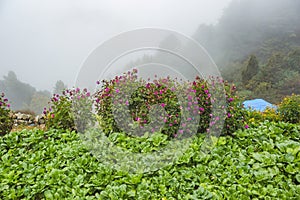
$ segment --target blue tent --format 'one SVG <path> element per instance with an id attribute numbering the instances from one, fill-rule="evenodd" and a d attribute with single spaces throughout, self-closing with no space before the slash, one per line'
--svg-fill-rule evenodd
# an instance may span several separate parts
<path id="1" fill-rule="evenodd" d="M 261 112 L 265 111 L 268 107 L 271 108 L 277 109 L 278 108 L 274 105 L 262 99 L 256 99 L 252 100 L 248 100 L 243 102 L 244 107 L 250 109 L 256 110 L 257 111 L 261 111 Z"/>

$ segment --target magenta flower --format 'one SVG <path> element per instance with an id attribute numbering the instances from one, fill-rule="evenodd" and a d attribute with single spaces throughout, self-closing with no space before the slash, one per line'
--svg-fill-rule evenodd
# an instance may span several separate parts
<path id="1" fill-rule="evenodd" d="M 230 113 L 227 114 L 227 115 L 229 119 L 232 115 Z"/>
<path id="2" fill-rule="evenodd" d="M 246 124 L 244 127 L 246 128 L 244 129 L 248 129 L 249 127 L 250 126 Z"/>
<path id="3" fill-rule="evenodd" d="M 164 108 L 165 107 L 165 103 L 163 103 L 160 105 Z"/>
<path id="4" fill-rule="evenodd" d="M 116 93 L 119 93 L 121 91 L 118 89 L 116 89 Z"/>
<path id="5" fill-rule="evenodd" d="M 229 100 L 227 101 L 232 102 L 233 100 L 233 98 L 229 98 Z"/>
<path id="6" fill-rule="evenodd" d="M 99 85 L 100 83 L 100 81 L 96 81 L 96 84 Z"/>
<path id="7" fill-rule="evenodd" d="M 90 97 L 90 92 L 89 92 L 85 95 L 88 97 Z"/>

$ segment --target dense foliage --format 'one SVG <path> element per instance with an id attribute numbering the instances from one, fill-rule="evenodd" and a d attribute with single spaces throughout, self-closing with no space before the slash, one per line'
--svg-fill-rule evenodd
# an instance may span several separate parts
<path id="1" fill-rule="evenodd" d="M 180 83 L 167 77 L 155 80 L 151 83 L 147 83 L 142 80 L 138 80 L 136 75 L 137 71 L 136 70 L 129 72 L 112 80 L 104 80 L 102 86 L 95 94 L 95 101 L 97 113 L 100 117 L 100 125 L 107 135 L 114 132 L 121 132 L 127 129 L 127 133 L 135 131 L 135 127 L 147 129 L 148 133 L 161 132 L 169 136 L 177 137 L 177 134 L 194 134 L 191 132 L 205 133 L 220 120 L 225 119 L 225 124 L 218 128 L 224 134 L 233 134 L 236 130 L 241 129 L 247 126 L 245 122 L 246 113 L 239 100 L 235 95 L 236 87 L 218 78 L 212 79 L 210 83 L 206 80 L 197 77 L 194 82 L 188 82 Z M 163 117 L 162 113 L 158 114 L 160 110 L 156 111 L 156 116 L 162 116 L 162 118 L 157 117 L 151 120 L 151 111 L 153 111 L 153 105 L 158 105 L 162 110 L 166 111 L 166 115 Z M 188 126 L 199 116 L 199 122 L 195 128 Z M 221 115 L 214 114 L 212 109 L 218 109 L 227 113 L 217 113 Z M 162 124 L 163 128 L 157 131 L 158 125 Z M 216 87 L 218 83 L 222 87 Z"/>
<path id="2" fill-rule="evenodd" d="M 284 99 L 279 106 L 279 110 L 278 111 L 281 116 L 282 120 L 286 122 L 295 123 L 300 123 L 300 95 L 296 95 L 294 94 L 291 96 L 285 97 Z"/>
<path id="3" fill-rule="evenodd" d="M 11 130 L 13 125 L 13 121 L 11 116 L 10 115 L 10 103 L 9 105 L 8 100 L 5 96 L 3 92 L 0 96 L 0 136 L 9 133 Z"/>
<path id="4" fill-rule="evenodd" d="M 13 132 L 0 138 L 0 181 L 0 199 L 117 199 L 250 199 L 275 199 L 300 199 L 300 176 L 299 172 L 300 164 L 300 126 L 281 122 L 277 123 L 264 122 L 258 127 L 236 132 L 237 137 L 233 138 L 228 136 L 219 138 L 215 148 L 208 154 L 204 154 L 199 150 L 204 137 L 201 136 L 193 142 L 182 158 L 172 165 L 149 174 L 137 174 L 131 175 L 121 171 L 115 171 L 98 162 L 82 144 L 75 132 L 52 130 L 45 132 L 37 130 Z M 147 141 L 150 146 L 154 145 L 151 141 Z"/>

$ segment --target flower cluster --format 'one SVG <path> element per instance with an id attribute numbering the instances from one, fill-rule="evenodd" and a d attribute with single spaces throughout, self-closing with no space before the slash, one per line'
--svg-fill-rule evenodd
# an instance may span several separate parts
<path id="1" fill-rule="evenodd" d="M 3 92 L 0 96 L 0 135 L 2 135 L 6 134 L 11 131 L 13 125 L 13 121 L 11 116 L 10 115 L 10 105 L 7 98 L 5 98 L 5 94 Z"/>
<path id="2" fill-rule="evenodd" d="M 178 133 L 188 135 L 196 132 L 201 133 L 214 129 L 220 131 L 224 134 L 229 134 L 240 128 L 247 128 L 242 107 L 239 103 L 237 98 L 234 94 L 236 89 L 234 85 L 230 85 L 219 78 L 212 78 L 208 81 L 198 77 L 192 82 L 179 83 L 175 80 L 170 79 L 169 77 L 156 80 L 150 83 L 137 78 L 135 69 L 134 71 L 125 73 L 121 76 L 116 77 L 112 80 L 104 80 L 102 86 L 95 95 L 95 102 L 97 113 L 101 117 L 100 126 L 108 133 L 124 131 L 132 133 L 143 128 L 143 132 L 161 132 L 172 137 L 178 137 Z M 217 87 L 218 83 L 225 86 L 225 92 L 223 87 Z M 225 124 L 219 123 L 225 118 Z M 221 103 L 224 98 L 226 102 Z M 100 84 L 99 80 L 96 84 Z M 212 112 L 216 110 L 219 112 Z"/>
<path id="3" fill-rule="evenodd" d="M 51 128 L 66 129 L 73 130 L 84 129 L 83 125 L 79 123 L 85 120 L 81 116 L 77 115 L 82 109 L 91 109 L 84 106 L 84 105 L 88 100 L 91 95 L 91 93 L 86 89 L 81 90 L 80 88 L 75 88 L 71 89 L 67 89 L 62 92 L 62 95 L 57 94 L 53 94 L 51 100 L 49 109 L 45 108 L 43 113 L 46 115 L 47 120 L 46 124 L 47 128 Z M 87 113 L 89 112 L 80 112 L 82 113 Z"/>

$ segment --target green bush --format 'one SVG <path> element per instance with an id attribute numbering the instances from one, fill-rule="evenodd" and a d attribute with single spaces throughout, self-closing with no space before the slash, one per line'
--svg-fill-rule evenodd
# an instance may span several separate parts
<path id="1" fill-rule="evenodd" d="M 278 109 L 271 108 L 267 108 L 266 110 L 262 112 L 258 111 L 252 110 L 247 111 L 247 119 L 248 119 L 247 123 L 252 126 L 254 127 L 259 126 L 260 123 L 266 121 L 273 122 L 277 122 L 281 121 L 281 118 L 277 110 Z"/>
<path id="2" fill-rule="evenodd" d="M 286 97 L 283 100 L 280 104 L 278 110 L 282 120 L 286 122 L 295 123 L 300 123 L 300 95 L 297 95 L 293 94 L 293 95 Z"/>
<path id="3" fill-rule="evenodd" d="M 186 82 L 180 83 L 167 77 L 148 83 L 140 79 L 138 80 L 136 75 L 137 71 L 135 70 L 116 77 L 112 80 L 103 80 L 102 87 L 95 93 L 95 103 L 100 125 L 107 135 L 116 132 L 121 132 L 128 129 L 131 134 L 139 129 L 143 129 L 143 132 L 160 132 L 172 137 L 176 137 L 180 134 L 194 134 L 193 130 L 199 133 L 204 133 L 213 128 L 225 135 L 230 134 L 239 129 L 248 127 L 245 123 L 246 113 L 239 100 L 235 95 L 236 87 L 218 78 L 207 80 L 202 79 L 198 77 L 192 82 Z M 165 117 L 154 119 L 151 118 L 152 105 L 157 105 L 163 109 L 166 113 Z M 157 130 L 158 126 L 152 126 L 152 124 L 163 124 L 163 128 Z M 218 91 L 217 83 L 224 86 L 223 90 Z M 225 118 L 225 123 L 218 127 L 218 122 Z M 199 117 L 199 124 L 193 124 L 192 121 Z M 216 113 L 212 113 L 213 109 L 219 111 Z"/>
<path id="4" fill-rule="evenodd" d="M 68 130 L 76 130 L 80 129 L 81 130 L 85 128 L 84 125 L 82 116 L 77 115 L 78 111 L 79 113 L 84 108 L 83 104 L 87 102 L 90 96 L 90 92 L 87 91 L 87 89 L 80 90 L 79 88 L 67 89 L 61 93 L 63 95 L 54 94 L 51 100 L 51 106 L 48 110 L 44 107 L 44 113 L 47 119 L 46 124 L 47 129 L 52 128 Z"/>
<path id="5" fill-rule="evenodd" d="M 6 99 L 4 94 L 3 92 L 0 96 L 0 135 L 4 135 L 10 132 L 12 128 L 13 124 L 13 120 L 11 116 L 10 115 L 10 104 L 8 103 L 8 99 Z"/>

